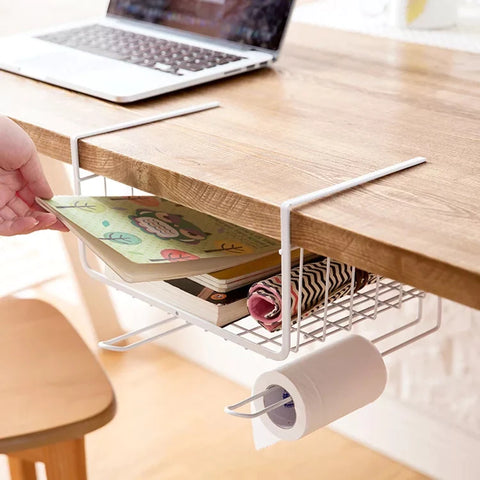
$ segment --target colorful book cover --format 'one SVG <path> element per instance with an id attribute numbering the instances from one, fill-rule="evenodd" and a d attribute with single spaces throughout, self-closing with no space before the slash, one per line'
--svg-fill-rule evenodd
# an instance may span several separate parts
<path id="1" fill-rule="evenodd" d="M 259 254 L 266 254 L 279 248 L 279 242 L 268 237 L 161 198 L 151 196 L 111 197 L 57 196 L 50 200 L 42 202 L 67 220 L 81 228 L 131 261 L 138 264 L 159 264 L 191 260 Z"/>

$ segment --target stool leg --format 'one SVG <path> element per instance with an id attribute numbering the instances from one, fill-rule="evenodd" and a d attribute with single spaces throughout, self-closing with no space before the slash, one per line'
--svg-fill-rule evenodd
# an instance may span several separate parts
<path id="1" fill-rule="evenodd" d="M 24 460 L 18 457 L 8 456 L 10 471 L 11 480 L 37 480 L 36 472 L 35 467 L 35 463 L 30 461 Z"/>
<path id="2" fill-rule="evenodd" d="M 48 480 L 87 480 L 86 463 L 84 442 L 84 438 L 53 444 L 42 448 L 42 457 L 45 464 Z"/>

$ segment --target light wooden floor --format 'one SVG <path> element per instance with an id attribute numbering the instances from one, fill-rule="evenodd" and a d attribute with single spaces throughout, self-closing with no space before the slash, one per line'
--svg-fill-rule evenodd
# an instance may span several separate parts
<path id="1" fill-rule="evenodd" d="M 87 452 L 90 480 L 153 480 L 238 479 L 307 480 L 311 479 L 344 480 L 416 480 L 426 478 L 325 428 L 297 442 L 282 443 L 258 452 L 254 449 L 249 421 L 230 417 L 222 412 L 224 405 L 244 398 L 248 391 L 155 345 L 147 345 L 125 354 L 103 352 L 100 357 L 112 381 L 118 399 L 118 415 L 108 426 L 87 436 Z M 91 329 L 85 320 L 87 316 L 70 275 L 64 275 L 23 293 L 52 302 L 68 317 L 93 349 L 95 344 Z M 0 480 L 8 480 L 5 459 L 0 458 Z"/>
<path id="2" fill-rule="evenodd" d="M 258 452 L 253 447 L 251 428 L 248 421 L 233 418 L 223 413 L 223 405 L 243 397 L 247 393 L 244 389 L 157 346 L 148 345 L 126 354 L 102 353 L 101 358 L 112 380 L 118 399 L 119 411 L 113 422 L 102 429 L 87 436 L 87 450 L 90 480 L 127 480 L 261 479 L 265 478 L 278 479 L 412 480 L 426 478 L 325 428 L 295 443 L 282 443 Z"/>
<path id="3" fill-rule="evenodd" d="M 287 480 L 419 480 L 425 477 L 389 459 L 326 429 L 322 429 L 297 442 L 279 444 L 258 452 L 254 449 L 249 421 L 231 417 L 223 413 L 223 406 L 245 397 L 248 393 L 245 389 L 155 345 L 149 344 L 125 354 L 102 352 L 100 357 L 112 381 L 118 399 L 118 412 L 116 418 L 104 428 L 86 436 L 87 458 L 90 480 L 224 480 L 254 480 L 258 479 Z M 93 349 L 95 345 L 91 329 L 85 321 L 86 312 L 78 298 L 71 278 L 65 276 L 24 293 L 52 302 L 65 313 Z M 3 461 L 0 467 L 0 480 L 8 480 Z"/>
<path id="4" fill-rule="evenodd" d="M 87 457 L 90 480 L 183 480 L 208 479 L 255 480 L 269 477 L 274 480 L 292 479 L 299 480 L 319 479 L 336 480 L 415 480 L 426 478 L 325 428 L 297 442 L 282 443 L 258 452 L 254 449 L 249 421 L 230 417 L 222 412 L 224 405 L 244 398 L 248 391 L 155 345 L 147 345 L 125 354 L 103 352 L 100 357 L 112 381 L 118 399 L 118 415 L 108 426 L 87 436 Z M 91 329 L 85 320 L 87 316 L 70 275 L 64 275 L 54 280 L 37 286 L 24 294 L 48 300 L 65 313 L 93 349 L 95 344 Z M 4 462 L 0 466 L 0 480 L 8 480 Z"/>

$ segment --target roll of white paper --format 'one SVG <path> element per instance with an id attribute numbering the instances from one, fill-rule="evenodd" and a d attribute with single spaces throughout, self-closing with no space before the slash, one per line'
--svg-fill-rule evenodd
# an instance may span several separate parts
<path id="1" fill-rule="evenodd" d="M 292 401 L 261 416 L 261 421 L 266 430 L 280 440 L 296 440 L 377 399 L 385 388 L 387 376 L 385 364 L 379 352 L 373 344 L 363 337 L 356 335 L 350 335 L 341 340 L 330 344 L 321 349 L 272 371 L 266 372 L 259 376 L 253 387 L 253 395 L 268 389 L 265 397 L 254 400 L 253 407 L 256 412 L 290 395 Z M 265 446 L 266 441 L 258 438 L 258 432 L 255 444 Z"/>

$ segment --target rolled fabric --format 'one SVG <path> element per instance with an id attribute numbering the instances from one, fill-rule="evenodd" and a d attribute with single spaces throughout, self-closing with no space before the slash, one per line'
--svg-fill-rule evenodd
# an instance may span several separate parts
<path id="1" fill-rule="evenodd" d="M 281 288 L 282 276 L 278 274 L 262 281 L 255 283 L 249 290 L 247 301 L 247 305 L 250 315 L 265 328 L 272 332 L 281 328 L 282 322 L 282 309 Z M 302 303 L 301 307 L 302 317 L 306 317 L 323 306 L 325 298 L 327 263 L 327 258 L 323 257 L 319 260 L 303 266 L 302 296 Z M 330 265 L 328 301 L 332 302 L 342 297 L 350 292 L 353 268 L 349 265 L 331 260 Z M 291 316 L 293 323 L 298 310 L 299 287 L 299 267 L 291 269 Z M 376 276 L 359 269 L 355 269 L 354 292 L 358 291 L 366 285 L 375 281 Z"/>

